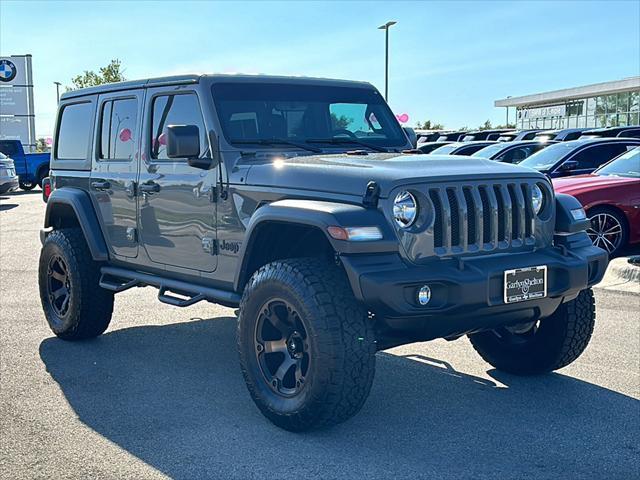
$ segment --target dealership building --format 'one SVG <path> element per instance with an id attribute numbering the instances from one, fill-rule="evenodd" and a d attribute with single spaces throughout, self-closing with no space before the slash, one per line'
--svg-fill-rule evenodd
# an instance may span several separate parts
<path id="1" fill-rule="evenodd" d="M 515 124 L 518 129 L 538 128 L 551 129 L 561 128 L 623 126 L 640 124 L 640 75 L 631 78 L 516 97 L 509 97 L 495 101 L 495 107 L 513 108 L 516 110 Z"/>

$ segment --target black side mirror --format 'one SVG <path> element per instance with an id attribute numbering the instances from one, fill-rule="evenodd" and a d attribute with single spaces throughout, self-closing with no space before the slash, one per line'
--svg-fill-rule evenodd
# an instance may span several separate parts
<path id="1" fill-rule="evenodd" d="M 167 156 L 170 158 L 186 158 L 199 157 L 200 153 L 200 141 L 199 128 L 194 125 L 169 125 L 167 128 L 167 136 L 166 141 L 167 147 Z"/>
<path id="2" fill-rule="evenodd" d="M 559 167 L 560 172 L 561 171 L 569 171 L 576 170 L 578 166 L 578 162 L 576 161 L 570 160 L 565 162 Z"/>

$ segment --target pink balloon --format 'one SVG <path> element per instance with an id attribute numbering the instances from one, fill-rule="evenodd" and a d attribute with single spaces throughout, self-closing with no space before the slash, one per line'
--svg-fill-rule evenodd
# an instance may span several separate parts
<path id="1" fill-rule="evenodd" d="M 119 137 L 120 141 L 125 142 L 126 142 L 132 139 L 132 134 L 130 129 L 126 128 L 125 128 L 123 129 L 122 129 L 119 135 Z"/>
<path id="2" fill-rule="evenodd" d="M 161 145 L 166 145 L 166 135 L 167 134 L 163 133 L 158 137 L 158 143 Z"/>
<path id="3" fill-rule="evenodd" d="M 402 114 L 401 114 L 397 117 L 400 122 L 403 123 L 407 123 L 409 120 L 409 118 L 408 114 L 404 113 Z"/>
<path id="4" fill-rule="evenodd" d="M 51 146 L 53 141 L 52 138 L 53 137 L 47 137 L 45 140 L 46 145 Z"/>

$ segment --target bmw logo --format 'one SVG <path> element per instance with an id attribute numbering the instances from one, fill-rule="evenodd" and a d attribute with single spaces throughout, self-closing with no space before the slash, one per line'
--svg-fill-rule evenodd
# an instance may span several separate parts
<path id="1" fill-rule="evenodd" d="M 3 58 L 0 62 L 0 82 L 10 82 L 16 77 L 17 71 L 16 67 L 14 63 Z"/>

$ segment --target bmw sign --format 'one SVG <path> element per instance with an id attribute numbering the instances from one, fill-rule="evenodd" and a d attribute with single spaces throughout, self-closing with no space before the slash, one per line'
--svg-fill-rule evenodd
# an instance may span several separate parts
<path id="1" fill-rule="evenodd" d="M 17 69 L 14 63 L 6 59 L 2 59 L 0 62 L 0 82 L 11 82 L 15 78 L 17 73 Z"/>

